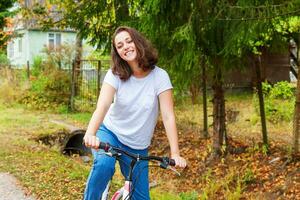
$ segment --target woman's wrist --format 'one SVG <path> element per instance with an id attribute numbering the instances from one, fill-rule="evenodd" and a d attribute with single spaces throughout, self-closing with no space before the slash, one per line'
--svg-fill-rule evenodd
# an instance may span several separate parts
<path id="1" fill-rule="evenodd" d="M 88 132 L 88 130 L 85 134 L 85 136 L 97 136 L 91 132 Z"/>
<path id="2" fill-rule="evenodd" d="M 172 157 L 175 156 L 180 156 L 180 155 L 179 151 L 173 151 L 175 152 L 171 151 L 171 155 Z"/>

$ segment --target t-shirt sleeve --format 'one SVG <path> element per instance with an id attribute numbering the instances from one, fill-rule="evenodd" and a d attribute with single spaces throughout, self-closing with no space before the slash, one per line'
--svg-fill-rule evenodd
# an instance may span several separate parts
<path id="1" fill-rule="evenodd" d="M 157 95 L 158 95 L 163 92 L 169 89 L 172 89 L 173 87 L 170 80 L 168 73 L 164 70 L 161 69 L 158 74 L 157 87 Z"/>
<path id="2" fill-rule="evenodd" d="M 111 69 L 109 69 L 106 74 L 103 82 L 107 83 L 113 87 L 117 90 L 118 88 L 119 83 L 120 79 L 118 78 L 119 77 L 113 74 Z"/>

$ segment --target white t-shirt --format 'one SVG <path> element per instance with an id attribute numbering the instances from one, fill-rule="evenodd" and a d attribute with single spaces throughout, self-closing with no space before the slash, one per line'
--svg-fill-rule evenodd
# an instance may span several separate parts
<path id="1" fill-rule="evenodd" d="M 117 76 L 113 74 L 111 70 L 108 71 L 104 79 L 104 82 L 109 84 L 117 90 L 114 99 L 114 101 L 111 105 L 104 119 L 103 124 L 116 135 L 120 142 L 134 149 L 146 149 L 150 144 L 159 113 L 158 96 L 160 93 L 173 88 L 169 77 L 166 71 L 156 66 L 146 77 L 138 78 L 131 76 L 127 81 L 123 81 Z"/>

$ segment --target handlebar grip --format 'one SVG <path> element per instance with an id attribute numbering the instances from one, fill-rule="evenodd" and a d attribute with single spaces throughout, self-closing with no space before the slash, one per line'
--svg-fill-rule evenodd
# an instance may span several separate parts
<path id="1" fill-rule="evenodd" d="M 173 166 L 177 165 L 176 164 L 174 159 L 170 159 L 169 161 L 169 165 Z"/>
<path id="2" fill-rule="evenodd" d="M 100 142 L 99 147 L 101 149 L 102 149 L 107 152 L 109 150 L 110 146 L 110 144 L 108 143 Z"/>

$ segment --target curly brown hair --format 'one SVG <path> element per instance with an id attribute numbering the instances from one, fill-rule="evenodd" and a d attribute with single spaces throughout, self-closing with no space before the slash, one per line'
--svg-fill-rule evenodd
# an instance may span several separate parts
<path id="1" fill-rule="evenodd" d="M 122 59 L 119 55 L 115 46 L 115 38 L 117 34 L 123 31 L 124 31 L 128 32 L 132 39 L 136 47 L 137 55 L 137 60 L 140 68 L 141 68 L 145 71 L 154 69 L 155 65 L 156 64 L 158 60 L 158 56 L 157 51 L 147 39 L 139 32 L 135 29 L 130 27 L 124 26 L 119 26 L 115 31 L 112 38 L 112 48 L 111 52 L 112 64 L 112 73 L 119 76 L 121 80 L 125 81 L 129 79 L 133 72 L 132 71 L 128 63 Z"/>

